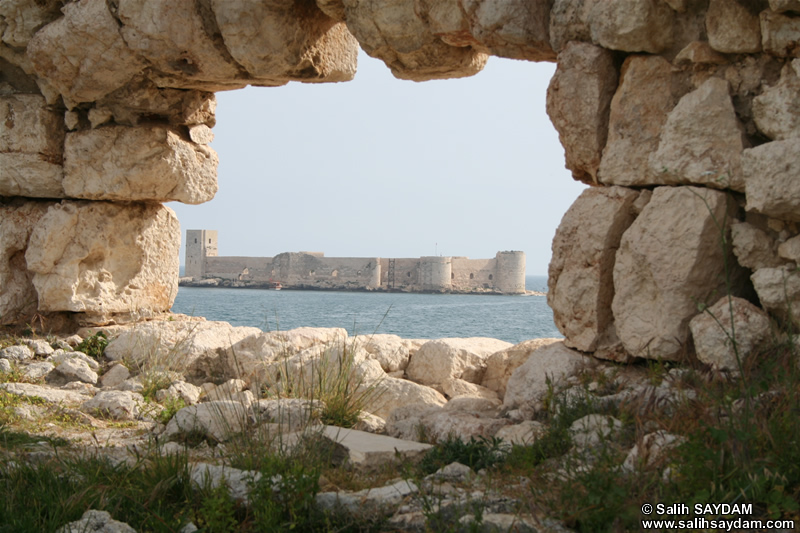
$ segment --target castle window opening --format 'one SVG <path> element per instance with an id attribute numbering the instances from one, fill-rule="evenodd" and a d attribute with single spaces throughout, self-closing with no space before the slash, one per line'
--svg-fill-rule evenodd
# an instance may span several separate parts
<path id="1" fill-rule="evenodd" d="M 196 244 L 197 244 L 197 240 L 195 237 L 194 242 Z"/>

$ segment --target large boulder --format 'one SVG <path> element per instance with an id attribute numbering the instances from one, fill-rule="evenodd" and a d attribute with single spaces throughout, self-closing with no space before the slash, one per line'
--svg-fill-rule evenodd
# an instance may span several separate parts
<path id="1" fill-rule="evenodd" d="M 61 166 L 65 129 L 62 115 L 48 107 L 43 96 L 30 94 L 15 94 L 0 97 L 0 123 L 3 127 L 0 131 L 0 166 L 3 170 L 0 174 L 0 196 L 22 196 L 44 198 L 60 198 L 65 195 L 62 187 L 63 171 Z"/>
<path id="2" fill-rule="evenodd" d="M 508 382 L 503 403 L 505 408 L 512 409 L 527 405 L 533 405 L 543 400 L 552 386 L 556 387 L 588 363 L 589 359 L 578 352 L 569 348 L 563 342 L 557 342 L 542 347 L 534 351 L 523 364 L 514 371 Z"/>
<path id="3" fill-rule="evenodd" d="M 115 204 L 103 202 L 79 202 L 65 201 L 49 208 L 34 227 L 25 256 L 28 269 L 34 273 L 32 281 L 38 295 L 38 309 L 43 312 L 66 311 L 83 313 L 86 322 L 107 323 L 112 315 L 145 317 L 169 311 L 177 293 L 180 232 L 177 217 L 170 209 L 158 204 Z"/>
<path id="4" fill-rule="evenodd" d="M 585 43 L 570 42 L 558 56 L 558 67 L 550 83 L 547 93 L 547 112 L 557 131 L 566 156 L 566 167 L 571 170 L 575 179 L 591 184 L 598 182 L 597 174 L 602 152 L 607 140 L 609 107 L 617 86 L 618 76 L 612 53 L 605 49 Z"/>
<path id="5" fill-rule="evenodd" d="M 612 305 L 618 335 L 626 350 L 633 356 L 652 359 L 677 360 L 687 354 L 689 322 L 698 312 L 698 306 L 712 297 L 716 300 L 726 290 L 725 269 L 726 260 L 731 266 L 731 283 L 735 284 L 738 278 L 733 257 L 727 257 L 721 240 L 729 235 L 729 211 L 735 202 L 726 193 L 694 187 L 658 187 L 653 193 L 652 198 L 621 239 L 614 269 L 615 294 Z"/>
<path id="6" fill-rule="evenodd" d="M 438 386 L 451 378 L 459 378 L 469 382 L 479 384 L 483 376 L 486 366 L 485 361 L 492 353 L 511 347 L 511 343 L 494 339 L 480 337 L 463 339 L 457 338 L 432 340 L 422 345 L 412 358 L 406 370 L 409 379 L 421 384 L 431 386 Z"/>
<path id="7" fill-rule="evenodd" d="M 70 133 L 66 136 L 64 161 L 64 189 L 68 197 L 94 200 L 163 202 L 178 201 L 189 204 L 209 202 L 217 192 L 217 173 L 218 157 L 213 149 L 187 140 L 177 130 L 159 126 L 142 126 L 136 127 L 115 126 Z"/>
<path id="8" fill-rule="evenodd" d="M 599 347 L 606 347 L 615 341 L 611 308 L 614 292 L 613 275 L 616 251 L 623 234 L 635 219 L 634 203 L 640 194 L 635 190 L 619 187 L 585 189 L 564 216 L 553 240 L 553 253 L 548 272 L 548 303 L 553 311 L 555 324 L 566 338 L 565 345 L 586 352 L 593 352 Z"/>
<path id="9" fill-rule="evenodd" d="M 480 386 L 496 392 L 501 400 L 505 395 L 507 383 L 514 371 L 526 361 L 534 351 L 544 346 L 561 341 L 557 338 L 541 338 L 528 340 L 493 354 L 486 359 L 486 369 Z"/>
<path id="10" fill-rule="evenodd" d="M 372 398 L 366 409 L 371 414 L 387 419 L 399 407 L 413 404 L 428 407 L 440 408 L 448 401 L 442 394 L 432 388 L 406 380 L 387 376 L 373 384 L 374 392 L 370 393 Z"/>
<path id="11" fill-rule="evenodd" d="M 742 166 L 744 177 L 748 211 L 753 211 L 778 219 L 794 221 L 800 221 L 800 180 L 796 179 L 800 171 L 800 137 L 766 143 L 751 149 L 745 150 L 742 156 Z"/>
<path id="12" fill-rule="evenodd" d="M 405 370 L 408 365 L 411 355 L 416 352 L 421 345 L 427 341 L 403 339 L 396 335 L 384 334 L 369 335 L 357 336 L 353 338 L 353 343 L 363 348 L 373 358 L 378 361 L 385 372 L 395 372 Z"/>

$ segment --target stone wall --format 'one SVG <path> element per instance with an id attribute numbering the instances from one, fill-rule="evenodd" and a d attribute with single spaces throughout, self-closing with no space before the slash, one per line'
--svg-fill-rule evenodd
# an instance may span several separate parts
<path id="1" fill-rule="evenodd" d="M 290 82 L 346 81 L 354 75 L 357 47 L 384 61 L 396 77 L 418 81 L 471 75 L 481 70 L 489 55 L 559 63 L 545 103 L 566 151 L 566 164 L 575 178 L 592 185 L 569 209 L 554 239 L 548 299 L 569 346 L 617 361 L 638 357 L 681 359 L 696 351 L 689 323 L 704 308 L 730 292 L 758 305 L 776 320 L 800 325 L 800 56 L 800 3 L 796 0 L 364 0 L 231 1 L 89 0 L 6 0 L 0 3 L 0 264 L 0 322 L 12 322 L 34 313 L 79 313 L 83 320 L 98 322 L 164 311 L 171 305 L 177 273 L 177 221 L 162 202 L 200 203 L 214 197 L 217 157 L 208 146 L 214 121 L 214 92 L 252 85 L 272 86 Z"/>

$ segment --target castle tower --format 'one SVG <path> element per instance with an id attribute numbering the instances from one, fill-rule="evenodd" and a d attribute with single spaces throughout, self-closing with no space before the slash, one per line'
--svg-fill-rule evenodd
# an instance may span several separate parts
<path id="1" fill-rule="evenodd" d="M 450 257 L 432 256 L 420 257 L 420 274 L 421 290 L 443 292 L 450 291 L 452 287 L 452 261 Z"/>
<path id="2" fill-rule="evenodd" d="M 217 230 L 187 230 L 186 237 L 185 276 L 199 279 L 205 276 L 206 266 L 205 261 L 206 257 L 216 257 L 218 254 L 218 234 Z"/>
<path id="3" fill-rule="evenodd" d="M 525 280 L 526 258 L 525 253 L 520 251 L 504 251 L 496 253 L 496 264 L 495 289 L 503 293 L 510 294 L 521 294 L 525 292 Z"/>

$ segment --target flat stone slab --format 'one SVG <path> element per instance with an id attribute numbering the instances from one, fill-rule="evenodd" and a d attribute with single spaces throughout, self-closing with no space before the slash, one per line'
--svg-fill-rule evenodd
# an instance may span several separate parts
<path id="1" fill-rule="evenodd" d="M 322 435 L 343 447 L 348 451 L 350 461 L 354 466 L 368 468 L 382 465 L 400 458 L 407 459 L 413 459 L 424 454 L 433 445 L 399 439 L 392 437 L 332 426 L 325 426 L 322 431 Z"/>
<path id="2" fill-rule="evenodd" d="M 81 404 L 87 400 L 87 396 L 78 392 L 73 391 L 56 389 L 32 384 L 22 383 L 6 383 L 0 384 L 0 388 L 9 393 L 30 398 L 37 397 L 46 401 L 52 403 L 74 406 Z"/>

